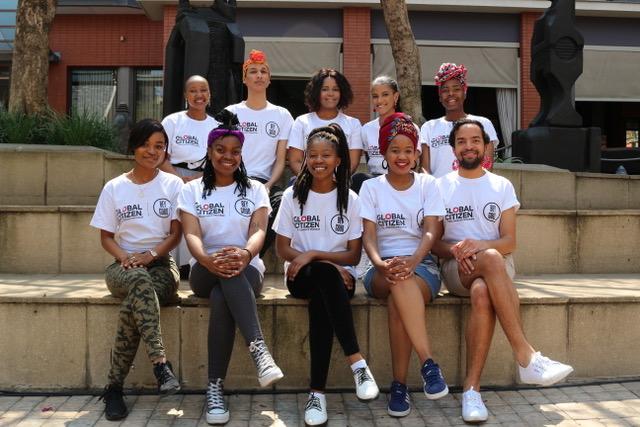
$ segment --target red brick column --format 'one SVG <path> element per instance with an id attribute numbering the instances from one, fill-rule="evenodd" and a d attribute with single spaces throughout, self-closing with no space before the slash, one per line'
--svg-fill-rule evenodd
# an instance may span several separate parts
<path id="1" fill-rule="evenodd" d="M 177 13 L 177 7 L 174 5 L 170 6 L 164 6 L 163 23 L 163 42 L 162 46 L 163 58 L 163 69 L 164 67 L 166 46 L 172 30 L 175 24 L 175 20 Z"/>
<path id="2" fill-rule="evenodd" d="M 354 94 L 354 100 L 348 110 L 349 115 L 356 117 L 364 124 L 371 119 L 370 101 L 371 63 L 370 47 L 371 43 L 370 8 L 346 7 L 343 11 L 343 71 L 350 83 Z"/>
<path id="3" fill-rule="evenodd" d="M 529 13 L 521 13 L 520 44 L 520 71 L 521 93 L 521 128 L 528 128 L 530 123 L 540 110 L 540 97 L 530 78 L 531 50 L 531 41 L 535 20 L 541 15 L 538 13 Z"/>

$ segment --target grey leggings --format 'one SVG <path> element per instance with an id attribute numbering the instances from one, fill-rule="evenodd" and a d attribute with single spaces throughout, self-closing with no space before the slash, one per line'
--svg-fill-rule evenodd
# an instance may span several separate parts
<path id="1" fill-rule="evenodd" d="M 255 267 L 249 265 L 237 276 L 228 279 L 218 277 L 197 262 L 191 269 L 189 281 L 192 290 L 196 296 L 209 299 L 210 311 L 208 334 L 208 376 L 210 381 L 219 378 L 225 379 L 234 344 L 236 324 L 245 340 L 247 346 L 253 341 L 263 337 L 258 317 L 255 298 L 259 295 L 262 288 L 262 276 Z"/>

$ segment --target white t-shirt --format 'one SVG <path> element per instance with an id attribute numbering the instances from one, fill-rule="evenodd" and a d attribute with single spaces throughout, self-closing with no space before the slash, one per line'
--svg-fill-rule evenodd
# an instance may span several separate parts
<path id="1" fill-rule="evenodd" d="M 304 253 L 310 250 L 316 250 L 328 252 L 346 251 L 348 241 L 360 238 L 362 234 L 362 225 L 360 217 L 360 209 L 358 196 L 350 189 L 347 211 L 340 216 L 337 209 L 337 188 L 328 193 L 317 193 L 310 190 L 302 213 L 297 199 L 293 199 L 293 188 L 289 187 L 284 191 L 280 208 L 272 227 L 276 233 L 291 239 L 291 248 Z M 355 278 L 357 273 L 353 267 L 345 266 Z M 285 261 L 285 271 L 289 263 Z"/>
<path id="2" fill-rule="evenodd" d="M 413 173 L 414 179 L 413 185 L 408 189 L 401 191 L 394 189 L 387 180 L 387 175 L 382 175 L 364 182 L 359 194 L 361 202 L 361 217 L 372 222 L 376 223 L 378 250 L 381 257 L 407 256 L 414 254 L 419 245 L 423 235 L 422 224 L 425 216 L 434 216 L 441 217 L 445 215 L 445 209 L 434 178 L 426 174 Z"/>
<path id="3" fill-rule="evenodd" d="M 486 171 L 482 177 L 474 179 L 463 178 L 455 171 L 436 180 L 444 201 L 446 212 L 444 219 L 444 233 L 442 239 L 449 243 L 456 243 L 467 238 L 479 240 L 496 240 L 500 238 L 499 226 L 502 212 L 513 207 L 517 210 L 520 206 L 511 182 L 505 178 Z"/>
<path id="4" fill-rule="evenodd" d="M 144 252 L 152 249 L 164 240 L 169 235 L 171 220 L 178 219 L 176 211 L 177 200 L 183 185 L 181 179 L 175 175 L 159 171 L 157 176 L 149 182 L 141 185 L 133 183 L 124 173 L 106 183 L 101 193 L 93 216 L 90 225 L 96 228 L 113 233 L 116 242 L 124 250 L 128 252 Z"/>
<path id="5" fill-rule="evenodd" d="M 162 120 L 162 124 L 169 138 L 168 151 L 171 157 L 170 160 L 171 164 L 189 163 L 189 169 L 195 169 L 204 165 L 203 161 L 207 154 L 208 133 L 220 124 L 214 119 L 207 115 L 206 119 L 201 121 L 190 118 L 185 111 L 180 111 L 169 115 Z"/>
<path id="6" fill-rule="evenodd" d="M 332 123 L 336 123 L 340 125 L 345 134 L 350 150 L 363 149 L 361 137 L 361 124 L 359 120 L 353 117 L 346 115 L 341 112 L 334 118 L 330 120 L 322 120 L 314 111 L 297 117 L 294 122 L 289 136 L 288 147 L 295 148 L 305 151 L 307 139 L 313 129 L 326 126 Z"/>
<path id="7" fill-rule="evenodd" d="M 277 156 L 277 144 L 279 140 L 288 140 L 293 122 L 291 114 L 284 108 L 267 102 L 267 106 L 260 110 L 254 110 L 247 106 L 245 101 L 232 105 L 225 108 L 237 115 L 245 138 L 242 150 L 242 157 L 249 176 L 260 178 L 269 181 L 272 176 L 272 172 Z"/>
<path id="8" fill-rule="evenodd" d="M 379 134 L 380 124 L 379 117 L 370 121 L 363 126 L 361 133 L 363 148 L 368 153 L 368 169 L 370 173 L 379 175 L 388 172 L 382 166 L 382 162 L 384 158 L 379 151 Z M 421 153 L 421 146 L 419 143 L 416 148 Z M 417 131 L 419 136 L 419 127 L 415 125 Z"/>
<path id="9" fill-rule="evenodd" d="M 179 197 L 177 209 L 193 215 L 199 219 L 204 250 L 210 255 L 226 246 L 244 247 L 248 240 L 249 226 L 253 211 L 266 206 L 269 213 L 271 209 L 267 192 L 263 184 L 255 180 L 250 180 L 251 187 L 246 190 L 246 197 L 241 197 L 236 190 L 236 183 L 222 187 L 218 186 L 204 199 L 202 177 L 186 183 Z M 265 270 L 264 264 L 257 254 L 250 262 L 262 275 Z"/>
<path id="10" fill-rule="evenodd" d="M 423 124 L 420 131 L 420 144 L 428 145 L 429 150 L 431 174 L 437 178 L 441 177 L 452 171 L 457 169 L 457 162 L 452 148 L 449 143 L 449 136 L 453 128 L 454 122 L 446 120 L 444 116 L 437 119 L 430 120 Z M 484 117 L 467 114 L 466 119 L 479 121 L 483 126 L 490 139 L 496 148 L 499 143 L 495 129 L 491 121 Z"/>

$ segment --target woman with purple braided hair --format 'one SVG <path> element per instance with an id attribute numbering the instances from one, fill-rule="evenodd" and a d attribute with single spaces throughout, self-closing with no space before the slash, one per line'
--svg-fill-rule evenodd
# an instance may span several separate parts
<path id="1" fill-rule="evenodd" d="M 215 118 L 222 124 L 209 133 L 207 155 L 202 177 L 191 181 L 185 185 L 178 200 L 178 204 L 186 242 L 194 258 L 189 281 L 195 296 L 209 299 L 210 311 L 208 339 L 208 378 L 206 419 L 208 423 L 217 424 L 226 423 L 229 419 L 229 411 L 223 395 L 223 383 L 230 360 L 237 326 L 242 335 L 256 366 L 259 384 L 265 388 L 283 377 L 282 371 L 275 363 L 265 343 L 257 314 L 256 299 L 262 288 L 265 267 L 258 255 L 264 242 L 268 216 L 271 209 L 267 192 L 263 184 L 248 177 L 242 161 L 242 149 L 244 134 L 239 130 L 237 115 L 223 109 Z"/>

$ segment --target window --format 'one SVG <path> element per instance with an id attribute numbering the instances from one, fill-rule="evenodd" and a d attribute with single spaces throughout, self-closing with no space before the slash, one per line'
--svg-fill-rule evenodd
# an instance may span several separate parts
<path id="1" fill-rule="evenodd" d="M 627 120 L 626 127 L 626 148 L 640 148 L 639 141 L 639 130 L 640 128 L 639 123 L 640 121 L 636 119 Z"/>
<path id="2" fill-rule="evenodd" d="M 10 69 L 8 65 L 6 66 L 0 63 L 0 110 L 4 109 L 8 109 L 9 87 L 9 83 Z"/>
<path id="3" fill-rule="evenodd" d="M 135 114 L 134 119 L 136 122 L 145 118 L 153 118 L 159 120 L 163 119 L 163 73 L 162 69 L 137 69 L 135 73 Z"/>
<path id="4" fill-rule="evenodd" d="M 112 121 L 115 112 L 117 88 L 117 74 L 116 69 L 88 70 L 71 70 L 71 114 L 83 114 L 92 115 Z"/>

